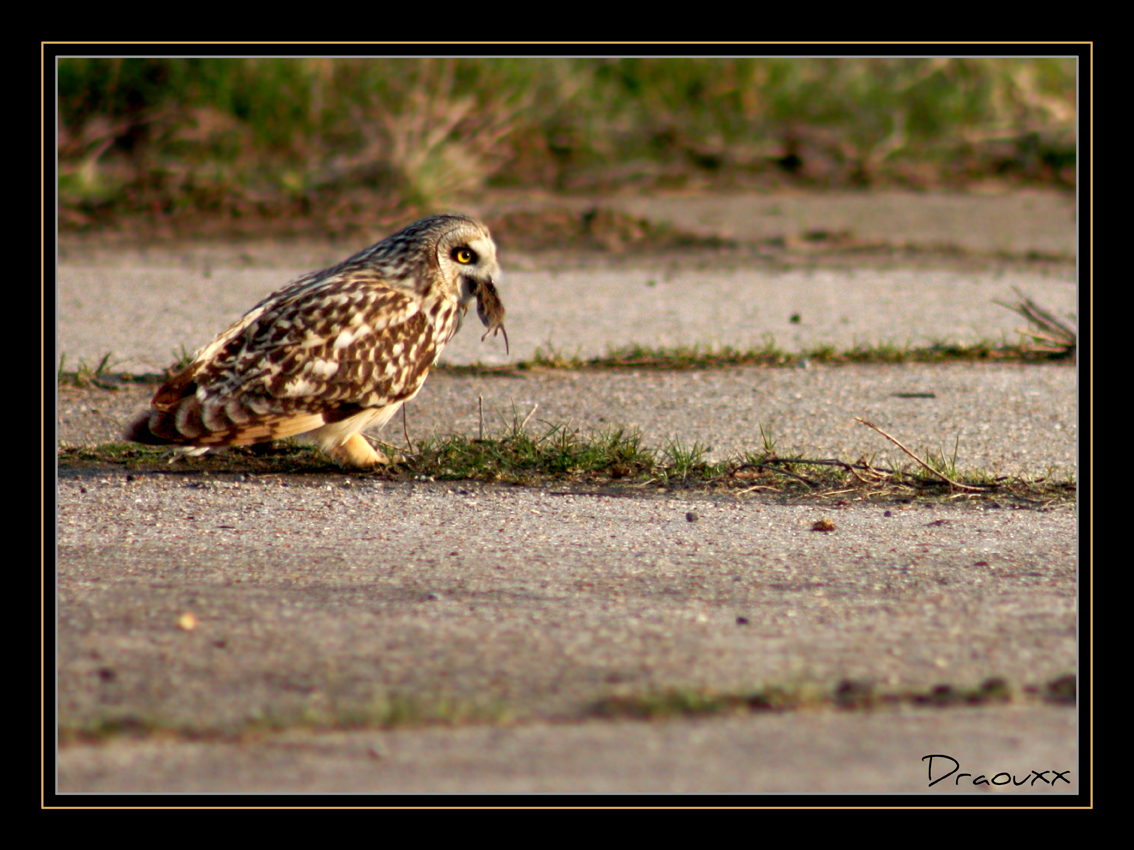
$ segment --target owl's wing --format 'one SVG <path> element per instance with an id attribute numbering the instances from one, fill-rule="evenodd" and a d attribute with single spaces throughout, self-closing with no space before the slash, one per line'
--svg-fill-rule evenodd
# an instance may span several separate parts
<path id="1" fill-rule="evenodd" d="M 429 322 L 412 296 L 386 286 L 378 276 L 358 270 L 332 278 L 317 286 L 289 286 L 259 304 L 202 349 L 188 367 L 168 380 L 155 394 L 149 416 L 135 424 L 130 436 L 142 442 L 185 443 L 196 445 L 240 445 L 302 433 L 348 417 L 365 408 L 381 407 L 414 395 L 437 356 Z"/>

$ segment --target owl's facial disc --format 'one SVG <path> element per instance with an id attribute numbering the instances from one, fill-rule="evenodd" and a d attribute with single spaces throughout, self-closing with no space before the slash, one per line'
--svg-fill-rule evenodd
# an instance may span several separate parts
<path id="1" fill-rule="evenodd" d="M 490 239 L 477 237 L 454 249 L 451 254 L 452 261 L 459 273 L 460 297 L 461 303 L 465 306 L 475 298 L 482 283 L 492 283 L 499 270 L 495 256 L 495 247 Z"/>

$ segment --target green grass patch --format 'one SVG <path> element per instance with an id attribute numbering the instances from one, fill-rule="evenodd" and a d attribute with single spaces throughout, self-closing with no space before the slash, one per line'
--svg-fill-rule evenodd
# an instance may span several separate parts
<path id="1" fill-rule="evenodd" d="M 239 722 L 212 726 L 181 723 L 165 719 L 128 714 L 118 717 L 103 717 L 80 722 L 61 721 L 59 727 L 60 745 L 103 743 L 123 737 L 140 738 L 174 738 L 182 740 L 243 741 L 267 735 L 297 730 L 320 731 L 347 731 L 365 729 L 389 729 L 508 723 L 512 720 L 512 713 L 499 701 L 481 702 L 447 697 L 423 698 L 396 695 L 374 699 L 369 703 L 324 709 L 304 709 L 290 714 L 258 713 Z"/>
<path id="2" fill-rule="evenodd" d="M 1042 508 L 1076 500 L 1075 480 L 1050 474 L 1028 478 L 993 475 L 985 471 L 957 469 L 954 459 L 931 455 L 900 468 L 880 466 L 865 458 L 852 462 L 836 459 L 778 455 L 773 440 L 765 434 L 763 449 L 718 461 L 708 461 L 704 446 L 673 440 L 661 447 L 648 447 L 637 430 L 585 431 L 554 423 L 535 433 L 516 421 L 501 437 L 480 439 L 458 434 L 422 441 L 402 455 L 394 446 L 383 446 L 395 463 L 369 471 L 344 470 L 312 446 L 290 440 L 212 452 L 202 456 L 180 458 L 168 449 L 120 442 L 91 446 L 61 446 L 57 454 L 60 468 L 116 468 L 133 473 L 161 472 L 256 475 L 341 473 L 397 481 L 473 481 L 532 486 L 571 486 L 587 489 L 696 489 L 768 496 L 784 500 L 874 501 L 955 500 L 1007 503 Z"/>
<path id="3" fill-rule="evenodd" d="M 537 367 L 561 369 L 635 369 L 686 370 L 724 368 L 740 366 L 783 367 L 805 367 L 811 364 L 830 365 L 973 362 L 1050 362 L 1068 359 L 1060 352 L 1040 351 L 1027 344 L 998 344 L 983 340 L 972 344 L 936 343 L 926 346 L 903 346 L 892 344 L 863 345 L 841 350 L 833 346 L 820 346 L 801 352 L 785 352 L 769 340 L 763 346 L 744 349 L 727 346 L 713 347 L 699 346 L 654 347 L 637 344 L 610 349 L 605 355 L 585 358 L 548 348 L 538 348 L 530 361 L 503 368 L 521 369 Z"/>
<path id="4" fill-rule="evenodd" d="M 620 429 L 586 435 L 566 425 L 550 425 L 542 434 L 532 435 L 526 429 L 515 426 L 500 439 L 477 439 L 456 435 L 428 441 L 418 446 L 415 454 L 404 461 L 406 468 L 415 474 L 437 479 L 471 479 L 525 483 L 544 477 L 558 478 L 599 474 L 614 479 L 638 477 L 652 473 L 659 468 L 657 453 L 643 447 L 639 432 Z"/>
<path id="5" fill-rule="evenodd" d="M 832 688 L 813 683 L 767 686 L 750 691 L 722 692 L 697 688 L 671 688 L 643 694 L 614 696 L 600 700 L 590 708 L 593 715 L 609 719 L 626 718 L 646 720 L 772 711 L 777 712 L 813 709 L 869 710 L 905 706 L 947 708 L 985 706 L 1037 700 L 1053 704 L 1075 705 L 1075 675 L 1068 674 L 1041 685 L 1027 685 L 1015 691 L 1003 677 L 990 677 L 974 686 L 936 685 L 926 689 L 883 690 L 868 680 L 843 679 Z"/>
<path id="6" fill-rule="evenodd" d="M 289 440 L 243 447 L 233 447 L 192 457 L 177 453 L 172 447 L 155 446 L 116 441 L 90 446 L 60 445 L 57 454 L 59 467 L 75 469 L 112 467 L 135 473 L 155 472 L 221 474 L 231 473 L 250 474 L 323 474 L 342 470 L 331 459 L 313 446 Z"/>

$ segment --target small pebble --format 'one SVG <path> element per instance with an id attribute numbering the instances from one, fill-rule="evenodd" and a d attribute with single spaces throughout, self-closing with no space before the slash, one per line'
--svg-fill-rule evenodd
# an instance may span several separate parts
<path id="1" fill-rule="evenodd" d="M 179 628 L 185 631 L 192 631 L 198 626 L 198 619 L 192 612 L 184 612 L 178 617 L 177 624 Z"/>

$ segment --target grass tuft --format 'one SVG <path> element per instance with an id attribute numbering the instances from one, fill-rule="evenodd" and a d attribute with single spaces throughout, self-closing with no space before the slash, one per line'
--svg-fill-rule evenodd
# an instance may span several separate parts
<path id="1" fill-rule="evenodd" d="M 57 384 L 61 386 L 71 386 L 81 388 L 96 386 L 100 388 L 112 390 L 116 388 L 106 380 L 111 372 L 111 365 L 112 353 L 106 353 L 95 367 L 89 366 L 86 361 L 80 360 L 74 371 L 66 371 L 66 355 L 61 355 L 57 373 Z"/>
<path id="2" fill-rule="evenodd" d="M 406 461 L 406 468 L 417 475 L 437 479 L 473 479 L 514 483 L 527 483 L 539 477 L 564 477 L 603 473 L 613 478 L 626 478 L 652 470 L 657 466 L 655 453 L 643 448 L 641 433 L 624 429 L 586 434 L 565 424 L 550 424 L 540 436 L 533 436 L 515 422 L 500 439 L 477 439 L 456 435 L 427 441 L 419 446 L 417 454 Z"/>

